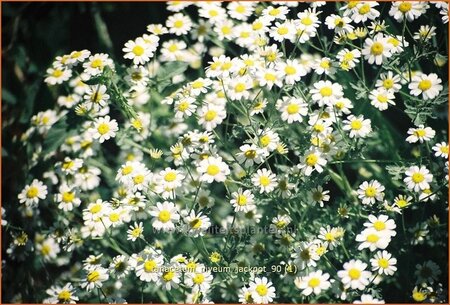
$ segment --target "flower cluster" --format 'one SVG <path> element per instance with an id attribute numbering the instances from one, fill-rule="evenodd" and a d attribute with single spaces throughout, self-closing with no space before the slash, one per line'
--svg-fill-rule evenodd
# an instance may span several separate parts
<path id="1" fill-rule="evenodd" d="M 54 278 L 39 301 L 48 303 L 103 302 L 166 302 L 209 303 L 213 302 L 268 303 L 338 302 L 375 303 L 394 301 L 445 302 L 447 233 L 448 151 L 446 118 L 435 114 L 448 106 L 446 62 L 440 52 L 447 33 L 442 25 L 448 22 L 448 8 L 445 2 L 294 2 L 167 2 L 170 14 L 164 24 L 149 24 L 145 34 L 123 44 L 123 66 L 107 54 L 83 50 L 56 57 L 44 81 L 59 94 L 54 108 L 35 114 L 21 140 L 34 145 L 30 175 L 15 199 L 25 226 L 13 230 L 13 240 L 7 250 L 8 259 L 31 254 L 44 265 L 58 266 L 68 271 Z M 256 272 L 234 272 L 243 266 L 262 267 Z"/>

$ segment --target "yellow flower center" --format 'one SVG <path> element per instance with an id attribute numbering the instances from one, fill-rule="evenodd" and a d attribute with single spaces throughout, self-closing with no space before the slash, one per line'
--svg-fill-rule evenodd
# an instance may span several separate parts
<path id="1" fill-rule="evenodd" d="M 423 91 L 425 91 L 431 88 L 432 86 L 432 84 L 430 80 L 425 79 L 425 80 L 420 81 L 418 85 L 418 88 Z"/>
<path id="2" fill-rule="evenodd" d="M 168 173 L 164 176 L 164 180 L 168 182 L 170 182 L 174 181 L 177 177 L 176 173 L 174 172 L 170 172 Z"/>
<path id="3" fill-rule="evenodd" d="M 102 123 L 97 127 L 97 131 L 101 134 L 99 135 L 103 135 L 109 132 L 110 130 L 110 128 L 108 124 L 106 123 Z"/>
<path id="4" fill-rule="evenodd" d="M 249 150 L 245 152 L 244 155 L 247 159 L 254 159 L 256 156 L 256 151 L 254 150 Z"/>
<path id="5" fill-rule="evenodd" d="M 169 282 L 170 281 L 174 278 L 175 274 L 176 273 L 172 271 L 168 271 L 164 273 L 163 273 L 162 277 L 165 282 Z"/>
<path id="6" fill-rule="evenodd" d="M 29 188 L 27 192 L 26 195 L 28 198 L 33 198 L 37 197 L 37 196 L 39 192 L 38 188 L 34 186 L 32 186 L 30 187 Z"/>
<path id="7" fill-rule="evenodd" d="M 75 193 L 73 192 L 64 192 L 62 195 L 62 201 L 66 203 L 72 202 L 73 201 L 75 197 Z"/>
<path id="8" fill-rule="evenodd" d="M 57 297 L 59 301 L 63 303 L 71 301 L 70 300 L 72 295 L 71 295 L 70 291 L 66 290 L 64 290 L 60 292 Z"/>
<path id="9" fill-rule="evenodd" d="M 389 267 L 389 263 L 387 259 L 383 258 L 381 258 L 378 260 L 378 264 L 381 268 L 385 269 Z"/>
<path id="10" fill-rule="evenodd" d="M 109 216 L 110 221 L 114 223 L 120 220 L 120 215 L 117 213 L 111 213 Z"/>
<path id="11" fill-rule="evenodd" d="M 375 197 L 375 196 L 377 193 L 376 188 L 375 188 L 371 186 L 370 186 L 368 187 L 367 187 L 365 191 L 365 195 L 368 197 Z"/>
<path id="12" fill-rule="evenodd" d="M 197 273 L 199 274 L 196 274 L 193 278 L 193 282 L 198 285 L 199 285 L 203 283 L 205 278 L 203 274 Z"/>
<path id="13" fill-rule="evenodd" d="M 449 146 L 441 146 L 440 149 L 441 152 L 445 154 L 448 154 L 449 152 Z"/>
<path id="14" fill-rule="evenodd" d="M 259 21 L 255 21 L 252 25 L 252 29 L 255 31 L 259 30 L 263 28 L 263 23 Z"/>
<path id="15" fill-rule="evenodd" d="M 103 61 L 100 59 L 96 59 L 91 62 L 91 67 L 94 68 L 102 68 L 103 66 Z"/>
<path id="16" fill-rule="evenodd" d="M 396 202 L 396 203 L 398 207 L 402 208 L 408 205 L 408 202 L 405 200 L 401 199 Z"/>
<path id="17" fill-rule="evenodd" d="M 415 173 L 412 175 L 412 179 L 414 183 L 421 183 L 425 178 L 423 174 L 419 173 Z"/>
<path id="18" fill-rule="evenodd" d="M 306 164 L 311 167 L 315 166 L 319 158 L 318 157 L 316 154 L 312 153 L 313 154 L 309 154 L 306 158 Z"/>
<path id="19" fill-rule="evenodd" d="M 360 1 L 349 1 L 348 4 L 348 8 L 350 9 L 354 8 L 358 5 Z"/>
<path id="20" fill-rule="evenodd" d="M 269 177 L 265 176 L 261 176 L 259 180 L 261 185 L 264 186 L 264 187 L 269 185 L 271 181 L 270 181 Z"/>
<path id="21" fill-rule="evenodd" d="M 133 170 L 132 166 L 129 165 L 125 166 L 123 169 L 122 167 L 122 171 L 121 171 L 123 175 L 127 175 L 131 173 Z"/>
<path id="22" fill-rule="evenodd" d="M 182 20 L 178 20 L 174 22 L 174 27 L 179 28 L 183 27 L 184 24 Z"/>
<path id="23" fill-rule="evenodd" d="M 332 88 L 331 88 L 327 86 L 325 87 L 324 87 L 320 89 L 320 93 L 323 97 L 327 97 L 332 95 Z"/>
<path id="24" fill-rule="evenodd" d="M 178 51 L 178 46 L 175 44 L 173 44 L 169 46 L 168 49 L 171 53 L 173 53 L 177 51 Z"/>
<path id="25" fill-rule="evenodd" d="M 247 203 L 247 197 L 243 195 L 238 195 L 236 201 L 239 206 L 245 206 Z"/>
<path id="26" fill-rule="evenodd" d="M 349 52 L 345 54 L 343 58 L 344 58 L 345 61 L 350 61 L 354 59 L 354 54 L 351 52 Z"/>
<path id="27" fill-rule="evenodd" d="M 358 120 L 355 120 L 351 122 L 350 127 L 354 130 L 360 130 L 362 127 L 362 122 Z"/>
<path id="28" fill-rule="evenodd" d="M 374 42 L 371 47 L 371 52 L 372 54 L 377 56 L 382 54 L 384 49 L 383 44 L 379 42 Z"/>
<path id="29" fill-rule="evenodd" d="M 53 71 L 52 76 L 56 77 L 56 78 L 60 77 L 63 73 L 60 69 L 57 69 Z"/>
<path id="30" fill-rule="evenodd" d="M 101 211 L 102 207 L 102 205 L 100 204 L 96 204 L 94 205 L 90 208 L 90 212 L 93 214 L 95 214 Z"/>
<path id="31" fill-rule="evenodd" d="M 170 212 L 166 210 L 162 210 L 162 212 L 161 210 L 158 216 L 158 218 L 161 222 L 165 223 L 169 221 L 170 221 L 171 217 L 171 213 Z"/>
<path id="32" fill-rule="evenodd" d="M 132 51 L 136 56 L 140 56 L 143 55 L 145 50 L 144 49 L 144 48 L 138 45 L 137 45 L 133 47 Z"/>
<path id="33" fill-rule="evenodd" d="M 41 249 L 41 253 L 43 256 L 47 256 L 51 251 L 51 249 L 49 245 L 43 245 Z"/>
<path id="34" fill-rule="evenodd" d="M 379 236 L 375 234 L 370 234 L 366 237 L 366 241 L 370 243 L 375 243 L 379 240 Z"/>
<path id="35" fill-rule="evenodd" d="M 133 181 L 135 185 L 140 184 L 144 182 L 144 176 L 142 175 L 135 175 L 137 176 L 133 177 Z"/>
<path id="36" fill-rule="evenodd" d="M 383 87 L 387 89 L 391 89 L 393 87 L 394 83 L 392 79 L 385 79 L 383 82 Z"/>
<path id="37" fill-rule="evenodd" d="M 277 33 L 280 35 L 285 35 L 289 32 L 287 27 L 281 27 L 277 29 Z"/>
<path id="38" fill-rule="evenodd" d="M 369 4 L 365 4 L 361 6 L 359 10 L 359 13 L 362 15 L 364 15 L 370 12 L 371 8 Z"/>
<path id="39" fill-rule="evenodd" d="M 241 5 L 238 5 L 235 10 L 239 13 L 242 14 L 246 12 L 246 10 L 245 6 Z"/>
<path id="40" fill-rule="evenodd" d="M 235 87 L 235 89 L 234 87 L 235 92 L 239 93 L 244 91 L 246 88 L 245 84 L 241 83 L 238 83 Z"/>
<path id="41" fill-rule="evenodd" d="M 208 171 L 206 171 L 208 175 L 213 176 L 217 175 L 220 171 L 220 169 L 217 165 L 211 164 L 209 166 L 208 164 L 207 170 Z"/>
<path id="42" fill-rule="evenodd" d="M 261 137 L 260 140 L 260 144 L 264 147 L 268 146 L 270 143 L 270 137 L 267 135 L 265 135 Z"/>
<path id="43" fill-rule="evenodd" d="M 320 63 L 320 67 L 324 69 L 329 69 L 330 67 L 330 62 L 327 60 L 322 60 Z"/>
<path id="44" fill-rule="evenodd" d="M 308 283 L 309 286 L 313 288 L 317 287 L 318 285 L 319 287 L 320 281 L 318 278 L 311 278 Z"/>
<path id="45" fill-rule="evenodd" d="M 280 14 L 280 10 L 277 8 L 273 8 L 270 12 L 269 10 L 269 15 L 274 16 L 278 16 L 276 15 Z"/>
<path id="46" fill-rule="evenodd" d="M 156 268 L 157 267 L 157 263 L 153 260 L 149 260 L 144 263 L 144 268 L 145 272 L 153 272 Z"/>
<path id="47" fill-rule="evenodd" d="M 388 40 L 388 42 L 394 46 L 395 47 L 397 47 L 400 43 L 401 42 L 397 39 L 393 37 L 390 37 Z"/>
<path id="48" fill-rule="evenodd" d="M 417 292 L 414 292 L 412 296 L 415 301 L 417 302 L 421 302 L 425 300 L 427 296 L 427 294 L 419 291 L 415 291 Z"/>
<path id="49" fill-rule="evenodd" d="M 290 104 L 288 105 L 286 111 L 287 109 L 288 114 L 290 114 L 290 115 L 298 113 L 299 109 L 299 106 L 296 104 Z"/>
<path id="50" fill-rule="evenodd" d="M 185 101 L 181 102 L 178 106 L 178 110 L 182 112 L 186 111 L 189 107 L 189 103 Z"/>
<path id="51" fill-rule="evenodd" d="M 261 284 L 260 284 L 258 285 L 257 285 L 255 289 L 257 293 L 261 296 L 263 296 L 267 295 L 268 291 L 267 287 L 265 285 Z"/>
<path id="52" fill-rule="evenodd" d="M 412 7 L 412 4 L 409 2 L 403 2 L 399 5 L 399 9 L 402 13 L 406 13 L 410 11 Z"/>
<path id="53" fill-rule="evenodd" d="M 378 231 L 381 231 L 385 229 L 386 227 L 385 223 L 381 221 L 375 221 L 373 224 L 374 228 Z"/>
<path id="54" fill-rule="evenodd" d="M 349 277 L 353 280 L 356 280 L 360 278 L 361 274 L 360 270 L 356 269 L 357 268 L 353 268 L 348 271 L 348 273 Z"/>
<path id="55" fill-rule="evenodd" d="M 97 271 L 95 270 L 91 272 L 87 275 L 87 281 L 93 283 L 91 282 L 95 282 L 98 281 L 100 277 L 100 273 Z"/>
<path id="56" fill-rule="evenodd" d="M 340 27 L 340 28 L 344 26 L 344 22 L 342 18 L 336 18 L 334 22 L 334 24 L 336 27 Z"/>
<path id="57" fill-rule="evenodd" d="M 131 233 L 132 236 L 136 238 L 140 236 L 142 232 L 142 229 L 139 227 L 135 228 L 134 228 Z"/>
<path id="58" fill-rule="evenodd" d="M 204 118 L 207 121 L 211 121 L 217 116 L 217 112 L 213 110 L 208 110 L 205 115 Z"/>
<path id="59" fill-rule="evenodd" d="M 313 22 L 313 20 L 308 16 L 307 16 L 303 18 L 302 17 L 301 22 L 302 24 L 308 26 L 312 24 Z"/>
<path id="60" fill-rule="evenodd" d="M 272 82 L 276 81 L 276 76 L 274 74 L 270 73 L 266 73 L 264 77 L 266 81 L 270 81 Z"/>
<path id="61" fill-rule="evenodd" d="M 196 218 L 190 222 L 190 226 L 194 229 L 199 229 L 201 227 L 202 223 L 201 219 L 197 218 Z"/>
<path id="62" fill-rule="evenodd" d="M 324 236 L 327 241 L 334 241 L 335 239 L 335 234 L 334 234 L 330 232 L 329 232 L 324 235 L 326 236 Z"/>

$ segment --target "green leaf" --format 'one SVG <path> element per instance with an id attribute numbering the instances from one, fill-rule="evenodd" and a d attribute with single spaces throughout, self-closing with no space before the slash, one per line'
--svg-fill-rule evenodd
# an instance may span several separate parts
<path id="1" fill-rule="evenodd" d="M 54 151 L 58 149 L 65 141 L 69 137 L 76 134 L 77 130 L 76 126 L 72 123 L 74 122 L 73 118 L 74 114 L 73 113 L 65 116 L 61 118 L 52 126 L 47 134 L 46 138 L 44 139 L 43 146 L 42 155 L 45 156 Z"/>
<path id="2" fill-rule="evenodd" d="M 185 62 L 180 62 L 176 61 L 178 62 L 170 62 L 161 67 L 158 71 L 157 76 L 158 81 L 169 80 L 173 77 L 181 74 L 188 69 L 188 64 Z"/>
<path id="3" fill-rule="evenodd" d="M 6 88 L 2 88 L 2 100 L 9 104 L 14 105 L 16 104 L 17 100 L 15 96 L 8 90 Z"/>
<path id="4" fill-rule="evenodd" d="M 21 113 L 20 121 L 21 123 L 25 123 L 29 122 L 29 120 L 33 112 L 36 98 L 38 92 L 41 87 L 42 83 L 42 79 L 40 77 L 39 79 L 35 81 L 32 85 L 27 88 L 26 87 L 25 95 L 26 93 L 25 103 L 22 114 Z"/>

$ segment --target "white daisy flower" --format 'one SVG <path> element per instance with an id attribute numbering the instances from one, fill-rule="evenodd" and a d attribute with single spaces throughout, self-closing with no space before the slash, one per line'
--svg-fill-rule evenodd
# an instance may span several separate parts
<path id="1" fill-rule="evenodd" d="M 56 197 L 56 201 L 59 202 L 58 208 L 61 209 L 66 212 L 68 211 L 72 211 L 74 207 L 78 207 L 81 203 L 81 201 L 76 195 L 76 193 L 73 187 L 70 187 L 66 184 L 62 184 L 59 188 L 59 193 L 54 197 Z"/>
<path id="2" fill-rule="evenodd" d="M 415 191 L 416 192 L 420 192 L 418 191 L 429 189 L 430 187 L 429 183 L 431 183 L 433 179 L 433 175 L 430 172 L 425 166 L 421 166 L 420 168 L 417 166 L 412 166 L 405 172 L 406 176 L 407 177 L 403 180 L 406 184 L 409 190 L 410 189 Z"/>
<path id="3" fill-rule="evenodd" d="M 111 120 L 109 116 L 104 116 L 106 117 L 101 117 L 96 119 L 93 124 L 93 135 L 92 135 L 94 139 L 98 139 L 101 144 L 105 141 L 115 137 L 117 131 L 119 130 L 117 122 L 115 119 Z"/>
<path id="4" fill-rule="evenodd" d="M 266 304 L 273 301 L 273 300 L 276 296 L 275 292 L 276 290 L 271 281 L 270 281 L 265 277 L 255 277 L 253 281 L 249 283 L 249 289 L 251 292 L 252 298 L 255 302 L 256 303 L 262 304 Z"/>
<path id="5" fill-rule="evenodd" d="M 385 249 L 389 244 L 391 240 L 390 236 L 374 229 L 368 228 L 369 229 L 364 229 L 361 233 L 356 236 L 355 240 L 360 243 L 357 250 L 361 250 L 367 248 L 371 251 L 375 251 L 377 249 Z"/>
<path id="6" fill-rule="evenodd" d="M 155 50 L 156 52 L 157 44 L 158 46 L 159 37 L 152 35 L 153 39 L 156 42 L 150 43 L 146 42 L 143 37 L 139 37 L 135 40 L 130 40 L 127 42 L 122 50 L 125 54 L 123 58 L 132 60 L 134 65 L 142 65 L 148 62 L 153 56 Z"/>
<path id="7" fill-rule="evenodd" d="M 441 84 L 442 80 L 434 73 L 428 74 L 420 73 L 413 76 L 411 82 L 408 86 L 411 95 L 418 96 L 422 94 L 424 100 L 432 99 L 439 95 L 440 91 L 442 91 L 443 87 Z"/>
<path id="8" fill-rule="evenodd" d="M 309 149 L 311 150 L 306 151 L 302 159 L 300 164 L 297 165 L 298 168 L 302 170 L 302 171 L 306 176 L 310 176 L 314 170 L 320 173 L 323 171 L 323 167 L 326 165 L 327 161 L 326 159 L 322 157 L 322 153 L 320 151 L 313 149 Z"/>
<path id="9" fill-rule="evenodd" d="M 46 197 L 48 192 L 47 191 L 47 186 L 43 184 L 44 183 L 36 179 L 34 179 L 30 185 L 26 185 L 22 191 L 18 196 L 19 202 L 23 203 L 27 206 L 36 206 L 39 202 L 39 200 L 44 200 Z"/>
<path id="10" fill-rule="evenodd" d="M 80 287 L 89 291 L 93 290 L 95 288 L 100 288 L 103 286 L 103 282 L 107 281 L 109 277 L 107 270 L 107 269 L 104 268 L 99 266 L 96 266 L 86 271 L 87 273 L 86 277 L 82 283 L 81 283 Z"/>
<path id="11" fill-rule="evenodd" d="M 100 54 L 95 54 L 90 56 L 88 60 L 83 64 L 84 72 L 89 75 L 94 76 L 95 76 L 103 72 L 103 69 L 107 66 L 112 69 L 114 69 L 114 65 L 112 60 L 110 59 L 108 55 L 103 53 L 98 53 Z"/>
<path id="12" fill-rule="evenodd" d="M 372 267 L 372 271 L 377 271 L 379 275 L 384 274 L 390 276 L 394 274 L 397 269 L 396 265 L 397 261 L 397 259 L 391 256 L 393 255 L 387 252 L 388 251 L 382 250 L 384 251 L 379 251 L 375 254 L 374 258 L 370 260 Z"/>
<path id="13" fill-rule="evenodd" d="M 166 26 L 169 30 L 169 33 L 174 34 L 178 36 L 186 35 L 192 28 L 192 23 L 191 19 L 187 16 L 181 13 L 176 13 L 176 14 L 169 16 L 166 21 Z"/>
<path id="14" fill-rule="evenodd" d="M 50 297 L 48 300 L 48 303 L 53 304 L 63 303 L 66 304 L 75 304 L 79 299 L 75 294 L 76 290 L 72 285 L 71 283 L 66 283 L 62 288 L 58 286 L 53 286 L 45 291 Z"/>
<path id="15" fill-rule="evenodd" d="M 440 157 L 448 159 L 449 148 L 449 144 L 445 142 L 441 142 L 434 145 L 432 148 L 435 152 L 435 156 L 438 157 Z"/>
<path id="16" fill-rule="evenodd" d="M 357 117 L 353 116 L 355 115 L 351 115 L 347 117 L 347 119 L 343 121 L 344 127 L 343 125 L 343 130 L 348 131 L 350 131 L 349 136 L 351 138 L 362 138 L 367 137 L 370 132 L 372 131 L 370 119 L 366 119 L 361 115 Z"/>
<path id="17" fill-rule="evenodd" d="M 369 221 L 364 223 L 364 226 L 368 228 L 372 228 L 381 233 L 391 236 L 395 236 L 396 234 L 396 225 L 393 219 L 389 219 L 387 215 L 380 215 L 377 217 L 373 215 L 369 215 L 368 218 Z"/>
<path id="18" fill-rule="evenodd" d="M 376 180 L 371 180 L 370 182 L 364 181 L 359 187 L 358 192 L 357 190 L 358 196 L 358 198 L 362 200 L 362 204 L 368 205 L 366 204 L 373 204 L 377 201 L 383 201 L 384 195 L 383 191 L 385 190 L 385 187 L 382 185 Z"/>
<path id="19" fill-rule="evenodd" d="M 156 207 L 152 207 L 151 211 L 148 213 L 155 218 L 153 218 L 152 225 L 156 230 L 160 230 L 166 232 L 175 231 L 175 223 L 179 222 L 180 216 L 178 210 L 174 203 L 166 201 L 162 202 L 164 203 L 157 202 Z"/>
<path id="20" fill-rule="evenodd" d="M 319 271 L 312 272 L 305 276 L 298 277 L 294 280 L 294 284 L 295 284 L 297 288 L 301 289 L 304 296 L 308 296 L 313 293 L 318 296 L 322 291 L 327 290 L 332 286 L 329 280 L 330 276 L 328 273 L 323 273 L 322 270 L 317 270 Z"/>
<path id="21" fill-rule="evenodd" d="M 402 22 L 406 18 L 410 22 L 419 17 L 425 12 L 428 5 L 422 2 L 406 1 L 394 1 L 389 11 L 389 15 L 393 17 L 397 22 Z"/>
<path id="22" fill-rule="evenodd" d="M 272 171 L 265 168 L 261 169 L 258 169 L 256 173 L 252 176 L 251 180 L 253 184 L 255 187 L 259 187 L 259 192 L 262 193 L 269 193 L 274 190 L 277 184 L 277 180 L 276 176 Z"/>
<path id="23" fill-rule="evenodd" d="M 356 300 L 352 303 L 355 304 L 385 304 L 384 300 L 379 300 L 371 295 L 366 294 L 362 294 L 359 300 Z"/>
<path id="24" fill-rule="evenodd" d="M 362 54 L 369 64 L 373 64 L 380 65 L 391 56 L 392 45 L 388 42 L 388 38 L 382 35 L 382 33 L 378 33 L 373 39 L 367 37 L 364 43 L 364 47 L 362 50 Z"/>
<path id="25" fill-rule="evenodd" d="M 164 260 L 163 256 L 156 252 L 152 251 L 151 253 L 146 253 L 139 259 L 135 268 L 136 275 L 141 281 L 148 282 L 158 282 L 159 278 L 161 275 L 161 267 L 163 266 Z"/>
<path id="26" fill-rule="evenodd" d="M 188 234 L 194 237 L 203 236 L 208 229 L 211 225 L 210 219 L 206 216 L 202 215 L 202 211 L 197 214 L 192 210 L 189 214 L 185 216 L 183 220 L 185 224 L 185 229 Z"/>
<path id="27" fill-rule="evenodd" d="M 253 144 L 245 144 L 241 146 L 240 147 L 240 152 L 236 154 L 236 158 L 239 163 L 244 165 L 246 167 L 251 167 L 254 163 L 259 164 L 263 162 L 265 158 L 268 154 L 266 150 L 260 148 Z"/>
<path id="28" fill-rule="evenodd" d="M 278 100 L 276 104 L 276 108 L 281 112 L 281 117 L 283 121 L 287 121 L 288 125 L 294 122 L 302 122 L 304 116 L 308 115 L 308 107 L 306 103 L 301 98 L 289 97 L 284 96 L 282 100 Z"/>
<path id="29" fill-rule="evenodd" d="M 227 164 L 223 162 L 221 157 L 208 157 L 199 163 L 198 171 L 201 175 L 200 180 L 208 183 L 212 183 L 214 181 L 219 182 L 223 182 L 226 180 L 226 176 L 230 174 L 230 170 Z"/>
<path id="30" fill-rule="evenodd" d="M 60 68 L 50 68 L 46 70 L 47 76 L 44 80 L 44 82 L 48 83 L 50 85 L 62 84 L 64 82 L 70 79 L 72 75 L 72 70 L 68 69 Z"/>
<path id="31" fill-rule="evenodd" d="M 346 289 L 350 288 L 353 289 L 364 290 L 369 283 L 369 279 L 372 275 L 370 271 L 366 271 L 367 265 L 360 260 L 355 260 L 353 259 L 348 262 L 344 263 L 344 270 L 340 270 L 337 274 Z"/>
<path id="32" fill-rule="evenodd" d="M 402 87 L 401 82 L 400 75 L 394 75 L 392 71 L 388 71 L 387 73 L 383 73 L 380 75 L 380 79 L 377 80 L 375 86 L 378 88 L 383 88 L 389 91 L 396 92 L 400 91 L 401 87 Z"/>
<path id="33" fill-rule="evenodd" d="M 254 195 L 248 190 L 244 190 L 240 187 L 237 192 L 233 192 L 231 195 L 232 199 L 231 198 L 230 202 L 234 208 L 235 212 L 243 212 L 245 213 L 255 208 L 254 199 Z"/>
<path id="34" fill-rule="evenodd" d="M 341 85 L 337 83 L 333 83 L 329 81 L 320 81 L 313 84 L 314 89 L 309 90 L 312 96 L 312 100 L 316 102 L 321 107 L 325 105 L 331 106 L 336 100 L 343 97 L 343 89 Z"/>
<path id="35" fill-rule="evenodd" d="M 410 128 L 408 131 L 408 135 L 409 135 L 406 139 L 407 142 L 411 143 L 415 143 L 419 141 L 421 143 L 428 141 L 429 141 L 434 138 L 434 137 L 436 133 L 433 129 L 429 127 L 425 127 L 424 125 L 420 125 L 416 128 Z"/>
<path id="36" fill-rule="evenodd" d="M 138 224 L 136 221 L 133 226 L 132 224 L 127 231 L 127 240 L 132 240 L 130 241 L 135 242 L 137 239 L 142 237 L 143 235 L 144 228 L 143 227 L 143 223 L 141 222 Z"/>
<path id="37" fill-rule="evenodd" d="M 198 112 L 198 118 L 199 116 L 198 122 L 204 128 L 209 131 L 214 129 L 218 125 L 222 123 L 225 118 L 227 114 L 225 108 L 217 105 L 209 104 L 210 105 L 203 106 Z"/>

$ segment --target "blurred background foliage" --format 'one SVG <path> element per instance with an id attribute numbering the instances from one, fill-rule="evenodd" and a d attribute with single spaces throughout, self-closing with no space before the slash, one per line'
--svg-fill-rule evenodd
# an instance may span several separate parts
<path id="1" fill-rule="evenodd" d="M 163 23 L 168 15 L 165 2 L 143 3 L 115 3 L 71 2 L 61 3 L 39 2 L 3 3 L 2 8 L 2 182 L 2 203 L 13 206 L 18 203 L 16 197 L 30 174 L 23 171 L 23 165 L 29 162 L 27 157 L 26 146 L 18 145 L 20 137 L 26 130 L 33 114 L 54 107 L 56 99 L 53 93 L 43 81 L 46 69 L 50 66 L 56 56 L 68 53 L 74 50 L 87 49 L 94 53 L 108 53 L 116 62 L 124 63 L 122 48 L 126 41 L 142 34 L 149 23 Z M 36 302 L 36 289 L 44 289 L 35 282 L 40 281 L 42 269 L 28 266 L 22 262 L 8 259 L 8 269 L 16 272 L 3 272 L 2 302 Z M 5 271 L 6 249 L 11 241 L 8 234 L 2 234 L 2 270 Z M 7 219 L 12 223 L 20 222 L 20 214 L 8 209 Z M 13 294 L 22 291 L 22 300 L 12 300 Z M 61 272 L 55 269 L 48 272 Z"/>

